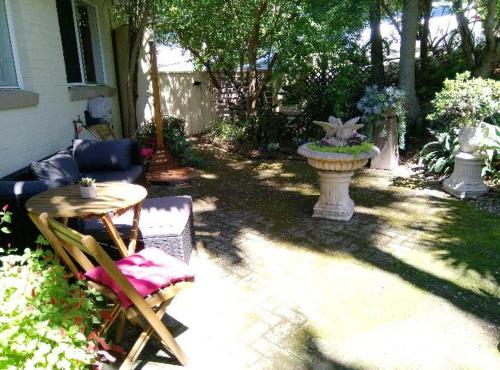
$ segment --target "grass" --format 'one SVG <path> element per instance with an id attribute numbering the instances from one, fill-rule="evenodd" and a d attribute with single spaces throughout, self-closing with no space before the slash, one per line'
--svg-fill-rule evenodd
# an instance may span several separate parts
<path id="1" fill-rule="evenodd" d="M 373 143 L 365 142 L 359 145 L 335 147 L 331 146 L 322 145 L 318 143 L 310 143 L 308 146 L 309 149 L 317 152 L 336 153 L 349 154 L 354 155 L 358 155 L 365 152 L 369 152 L 373 147 Z"/>

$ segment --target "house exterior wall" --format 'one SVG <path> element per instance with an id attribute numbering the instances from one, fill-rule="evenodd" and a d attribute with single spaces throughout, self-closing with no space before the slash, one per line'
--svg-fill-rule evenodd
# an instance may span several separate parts
<path id="1" fill-rule="evenodd" d="M 0 178 L 25 166 L 31 161 L 37 160 L 71 144 L 74 132 L 72 122 L 79 114 L 83 120 L 87 103 L 86 99 L 74 101 L 70 99 L 69 87 L 67 82 L 55 0 L 7 0 L 10 10 L 10 28 L 14 51 L 18 56 L 17 66 L 21 80 L 21 88 L 39 94 L 39 101 L 37 105 L 24 108 L 0 109 Z M 97 8 L 101 51 L 104 73 L 105 85 L 113 88 L 117 87 L 114 63 L 111 27 L 111 0 L 84 0 Z M 121 137 L 121 119 L 117 92 L 112 96 L 113 106 L 113 123 L 116 135 Z"/>

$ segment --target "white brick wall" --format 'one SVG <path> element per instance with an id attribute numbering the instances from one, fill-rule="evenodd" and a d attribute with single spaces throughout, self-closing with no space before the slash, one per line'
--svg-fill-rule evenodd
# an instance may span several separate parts
<path id="1" fill-rule="evenodd" d="M 22 89 L 39 93 L 39 104 L 33 107 L 18 109 L 0 110 L 0 177 L 26 166 L 29 162 L 42 158 L 62 148 L 70 145 L 73 137 L 73 128 L 72 121 L 78 113 L 82 117 L 87 102 L 83 100 L 74 102 L 70 101 L 63 56 L 55 0 L 8 0 L 10 5 L 10 30 L 13 35 L 14 46 L 19 57 L 18 65 L 22 81 Z M 85 0 L 97 8 L 105 77 L 105 85 L 113 87 L 117 87 L 113 56 L 111 29 L 111 0 Z M 115 132 L 121 134 L 121 124 L 118 97 L 116 93 L 113 99 L 113 113 Z"/>

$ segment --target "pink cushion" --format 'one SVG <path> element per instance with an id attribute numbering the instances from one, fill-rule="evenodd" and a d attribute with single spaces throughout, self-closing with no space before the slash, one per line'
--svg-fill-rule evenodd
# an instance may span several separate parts
<path id="1" fill-rule="evenodd" d="M 122 259 L 115 263 L 118 268 L 142 297 L 146 297 L 155 292 L 170 285 L 183 281 L 194 280 L 194 275 L 186 264 L 165 253 L 159 249 L 153 247 L 144 249 L 139 252 Z M 129 307 L 133 304 L 125 294 L 121 290 L 114 280 L 112 280 L 108 274 L 103 268 L 99 266 L 87 272 L 84 276 L 93 281 L 107 286 L 115 292 L 125 308 Z"/>

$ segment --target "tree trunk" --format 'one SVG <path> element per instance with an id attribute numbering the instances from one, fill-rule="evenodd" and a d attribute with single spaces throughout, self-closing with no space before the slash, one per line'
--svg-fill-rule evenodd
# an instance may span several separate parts
<path id="1" fill-rule="evenodd" d="M 258 92 L 260 91 L 259 84 L 257 66 L 258 46 L 259 48 L 261 26 L 262 16 L 267 9 L 268 1 L 266 0 L 260 0 L 255 12 L 252 30 L 249 41 L 248 61 L 250 73 L 250 81 L 248 86 L 247 105 L 247 114 L 255 116 L 257 113 L 257 108 L 259 96 Z"/>
<path id="2" fill-rule="evenodd" d="M 497 11 L 496 0 L 488 0 L 486 3 L 487 10 L 485 19 L 483 21 L 483 29 L 485 40 L 485 45 L 483 50 L 479 55 L 479 60 L 476 61 L 475 76 L 486 78 L 491 77 L 495 63 L 498 63 L 498 59 L 500 58 L 500 38 L 495 37 L 495 19 Z"/>
<path id="3" fill-rule="evenodd" d="M 380 30 L 381 8 L 381 0 L 371 0 L 370 5 L 370 24 L 371 30 L 370 39 L 371 61 L 371 82 L 379 86 L 383 86 L 385 81 L 383 58 L 383 41 Z"/>
<path id="4" fill-rule="evenodd" d="M 463 4 L 462 0 L 453 0 L 453 7 L 457 21 L 457 27 L 460 35 L 461 41 L 461 47 L 464 53 L 465 58 L 468 69 L 473 69 L 475 65 L 474 43 L 472 35 L 470 30 L 468 26 L 468 20 L 464 13 Z"/>
<path id="5" fill-rule="evenodd" d="M 249 69 L 250 75 L 249 82 L 247 88 L 247 114 L 253 116 L 257 115 L 257 108 L 258 98 L 257 93 L 259 89 L 258 73 L 257 68 L 257 51 L 250 50 L 249 57 Z"/>
<path id="6" fill-rule="evenodd" d="M 128 112 L 127 110 L 128 118 L 128 136 L 131 137 L 133 136 L 137 127 L 136 104 L 137 90 L 137 68 L 140 51 L 140 46 L 144 32 L 141 33 L 132 31 L 129 27 L 129 61 L 127 77 L 127 90 Z"/>
<path id="7" fill-rule="evenodd" d="M 415 86 L 415 58 L 416 40 L 419 14 L 418 11 L 419 2 L 416 0 L 404 0 L 403 4 L 402 27 L 402 34 L 400 52 L 400 63 L 399 86 L 404 92 L 406 96 L 406 113 L 408 126 L 421 130 L 420 124 L 421 120 L 419 118 L 420 111 L 416 95 Z"/>
<path id="8" fill-rule="evenodd" d="M 426 79 L 428 75 L 429 63 L 429 26 L 432 8 L 432 0 L 422 0 L 422 14 L 423 20 L 421 37 L 420 44 L 420 66 L 421 72 L 425 79 Z"/>

